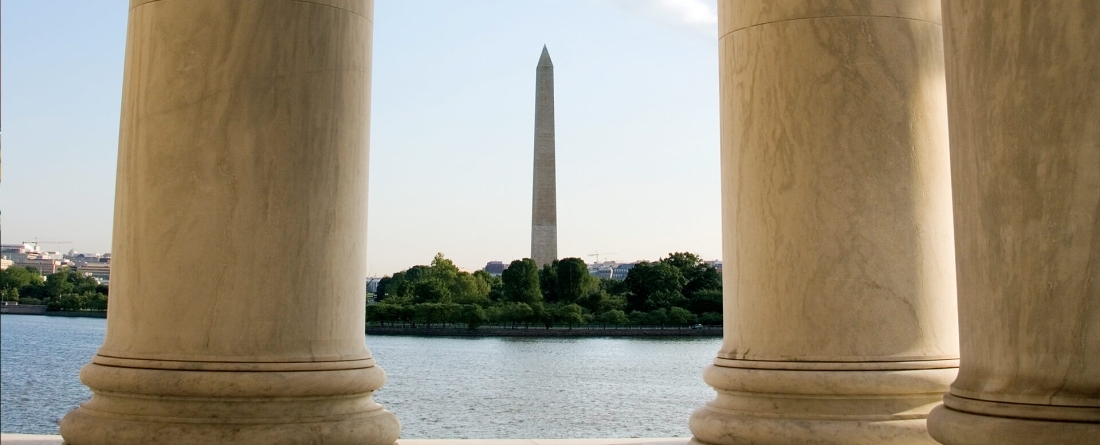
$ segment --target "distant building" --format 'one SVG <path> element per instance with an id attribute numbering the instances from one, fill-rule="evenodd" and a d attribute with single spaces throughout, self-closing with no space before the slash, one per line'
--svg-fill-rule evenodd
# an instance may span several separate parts
<path id="1" fill-rule="evenodd" d="M 620 281 L 625 280 L 630 270 L 634 267 L 636 263 L 622 263 L 617 265 L 614 269 L 612 279 Z"/>
<path id="2" fill-rule="evenodd" d="M 108 284 L 110 277 L 110 263 L 98 262 L 87 262 L 83 264 L 78 264 L 76 270 L 81 273 L 92 277 L 102 284 Z"/>
<path id="3" fill-rule="evenodd" d="M 75 266 L 79 268 L 89 264 L 110 264 L 110 254 L 98 255 L 100 254 L 90 254 L 78 253 L 74 255 L 67 255 L 66 259 L 70 260 Z"/>
<path id="4" fill-rule="evenodd" d="M 381 278 L 375 277 L 368 277 L 366 283 L 366 292 L 373 294 L 377 293 L 378 286 Z"/>
<path id="5" fill-rule="evenodd" d="M 502 275 L 503 271 L 507 266 L 501 261 L 491 261 L 486 264 L 483 270 L 488 273 L 492 276 L 498 276 Z"/>
<path id="6" fill-rule="evenodd" d="M 723 269 L 722 266 L 722 261 L 720 260 L 715 260 L 713 261 L 706 261 L 705 264 L 712 266 L 721 274 Z"/>
<path id="7" fill-rule="evenodd" d="M 612 261 L 605 261 L 598 263 L 593 263 L 588 265 L 589 274 L 601 279 L 611 279 L 621 281 L 625 279 L 630 269 L 634 267 L 635 263 L 619 263 Z"/>
<path id="8" fill-rule="evenodd" d="M 39 258 L 46 258 L 59 261 L 64 259 L 64 254 L 59 251 L 48 251 L 44 252 L 39 252 Z"/>
<path id="9" fill-rule="evenodd" d="M 0 259 L 0 270 L 5 270 L 9 267 L 13 265 L 14 263 L 13 261 L 5 257 L 1 258 Z"/>
<path id="10" fill-rule="evenodd" d="M 6 244 L 0 245 L 0 253 L 11 253 L 16 252 L 20 253 L 31 252 L 38 252 L 38 249 L 34 245 L 27 243 L 20 244 Z"/>
<path id="11" fill-rule="evenodd" d="M 36 255 L 33 254 L 13 263 L 25 267 L 37 269 L 43 276 L 56 273 L 60 265 L 60 261 L 49 258 L 40 258 Z"/>
<path id="12" fill-rule="evenodd" d="M 600 279 L 612 279 L 614 268 L 618 263 L 611 261 L 605 261 L 603 262 L 588 264 L 588 271 L 590 275 Z"/>
<path id="13" fill-rule="evenodd" d="M 36 247 L 29 244 L 8 244 L 4 245 L 0 245 L 0 254 L 18 264 L 27 258 L 31 255 L 36 255 L 40 253 Z"/>

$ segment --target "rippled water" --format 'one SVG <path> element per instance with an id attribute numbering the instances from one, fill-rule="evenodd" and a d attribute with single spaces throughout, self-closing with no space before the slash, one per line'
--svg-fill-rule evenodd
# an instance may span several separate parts
<path id="1" fill-rule="evenodd" d="M 713 392 L 701 381 L 701 372 L 720 347 L 720 339 L 502 338 L 475 339 L 374 336 L 367 341 L 375 357 L 388 374 L 387 383 L 374 398 L 401 419 L 404 438 L 542 438 L 690 436 L 686 422 L 691 412 L 713 397 Z M 103 340 L 105 319 L 3 315 L 0 359 L 2 363 L 0 429 L 5 432 L 56 434 L 58 421 L 67 412 L 92 395 L 77 379 L 78 369 L 89 360 Z"/>

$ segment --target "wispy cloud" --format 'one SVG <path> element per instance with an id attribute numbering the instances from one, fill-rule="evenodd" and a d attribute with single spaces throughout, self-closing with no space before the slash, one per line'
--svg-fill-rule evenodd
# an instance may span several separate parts
<path id="1" fill-rule="evenodd" d="M 647 18 L 654 21 L 710 39 L 715 39 L 717 34 L 717 14 L 714 0 L 601 0 L 615 7 Z"/>

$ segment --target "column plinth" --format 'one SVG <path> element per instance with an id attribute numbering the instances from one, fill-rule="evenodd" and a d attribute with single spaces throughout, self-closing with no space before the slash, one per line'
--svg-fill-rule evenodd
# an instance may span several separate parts
<path id="1" fill-rule="evenodd" d="M 208 0 L 133 0 L 130 9 L 124 79 L 114 223 L 112 278 L 106 337 L 94 359 L 81 370 L 81 379 L 93 392 L 92 399 L 64 417 L 60 430 L 68 445 L 260 443 L 393 444 L 400 432 L 398 420 L 370 397 L 386 380 L 365 345 L 365 243 L 373 5 L 372 1 Z"/>
<path id="2" fill-rule="evenodd" d="M 924 421 L 956 375 L 958 363 L 950 173 L 939 4 L 936 0 L 830 3 L 803 1 L 768 2 L 747 0 L 719 2 L 720 95 L 722 131 L 724 341 L 716 359 L 703 375 L 718 397 L 691 415 L 690 427 L 697 444 L 932 444 Z"/>
<path id="3" fill-rule="evenodd" d="M 1100 25 L 1100 3 L 1086 0 L 1036 4 L 1022 1 L 943 1 L 948 104 L 950 117 L 961 347 L 961 368 L 944 401 L 928 418 L 929 431 L 937 441 L 950 445 L 1035 444 L 1080 444 L 1100 441 L 1100 139 Z"/>

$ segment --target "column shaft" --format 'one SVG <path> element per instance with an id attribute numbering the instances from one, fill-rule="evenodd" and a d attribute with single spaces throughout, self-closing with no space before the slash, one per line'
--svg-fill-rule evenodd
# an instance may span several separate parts
<path id="1" fill-rule="evenodd" d="M 386 379 L 364 343 L 364 278 L 373 1 L 209 0 L 133 0 L 130 8 L 122 105 L 113 246 L 113 272 L 106 338 L 98 353 L 81 372 L 81 380 L 93 390 L 94 398 L 66 416 L 60 430 L 72 445 L 144 443 L 394 443 L 400 430 L 397 419 L 370 398 Z"/>
<path id="2" fill-rule="evenodd" d="M 719 1 L 725 329 L 723 347 L 703 377 L 719 394 L 691 417 L 691 428 L 696 441 L 710 444 L 789 443 L 841 444 L 930 443 L 923 420 L 955 376 L 958 356 L 949 161 L 939 1 L 820 2 Z"/>
<path id="3" fill-rule="evenodd" d="M 1079 444 L 1100 442 L 1100 57 L 1100 3 L 1090 0 L 1043 2 L 992 0 L 944 0 L 945 45 L 951 138 L 962 367 L 942 406 L 929 417 L 929 431 L 944 444 Z"/>

